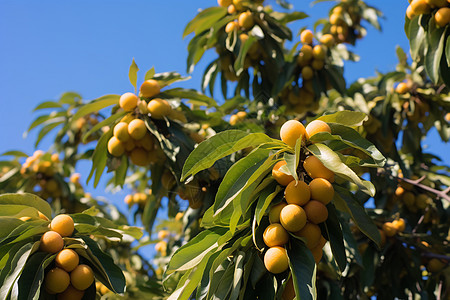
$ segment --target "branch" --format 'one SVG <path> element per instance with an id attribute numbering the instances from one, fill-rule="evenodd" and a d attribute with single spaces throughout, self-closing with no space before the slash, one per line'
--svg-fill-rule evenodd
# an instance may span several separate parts
<path id="1" fill-rule="evenodd" d="M 429 187 L 420 183 L 425 177 L 426 176 L 422 176 L 422 177 L 416 180 L 406 179 L 408 178 L 395 177 L 398 179 L 402 180 L 406 182 L 414 185 L 422 189 L 433 193 L 437 195 L 437 196 L 450 202 L 450 196 L 448 195 L 447 195 L 450 191 L 450 187 L 449 187 L 442 191 Z"/>

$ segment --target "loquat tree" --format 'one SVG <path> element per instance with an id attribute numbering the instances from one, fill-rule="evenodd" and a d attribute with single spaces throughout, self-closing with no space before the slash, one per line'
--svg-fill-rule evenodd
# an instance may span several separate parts
<path id="1" fill-rule="evenodd" d="M 446 143 L 450 136 L 449 41 L 450 3 L 445 0 L 412 0 L 405 14 L 405 32 L 410 41 L 409 55 L 401 48 L 395 49 L 399 62 L 395 70 L 347 84 L 343 74 L 345 62 L 358 59 L 346 45 L 357 46 L 369 25 L 379 29 L 380 11 L 361 0 L 336 0 L 326 19 L 318 20 L 294 36 L 289 25 L 309 16 L 283 0 L 268 6 L 261 0 L 218 0 L 216 6 L 202 9 L 184 30 L 183 37 L 188 37 L 187 73 L 191 73 L 207 51 L 217 52 L 204 70 L 199 91 L 176 86 L 190 79 L 175 72 L 156 73 L 153 68 L 146 72 L 142 83 L 137 83 L 139 68 L 133 59 L 128 73 L 132 88 L 119 95 L 109 94 L 87 102 L 75 93 L 65 93 L 60 99 L 39 104 L 35 110 L 43 113 L 30 124 L 29 130 L 39 130 L 36 147 L 47 134 L 55 138 L 49 151 L 37 150 L 31 155 L 15 150 L 4 153 L 0 178 L 0 299 L 370 299 L 447 299 L 450 295 L 449 166 L 422 144 L 433 128 Z M 106 178 L 106 189 L 130 189 L 125 199 L 134 225 L 139 218 L 143 228 L 131 226 L 125 214 L 105 199 L 96 199 L 86 192 L 81 176 L 98 189 L 102 178 Z M 141 248 L 154 243 L 156 252 L 151 262 L 144 258 Z M 75 173 L 81 160 L 92 161 L 90 174 Z M 158 210 L 167 212 L 165 220 L 156 220 Z M 222 95 L 215 95 L 218 79 Z"/>

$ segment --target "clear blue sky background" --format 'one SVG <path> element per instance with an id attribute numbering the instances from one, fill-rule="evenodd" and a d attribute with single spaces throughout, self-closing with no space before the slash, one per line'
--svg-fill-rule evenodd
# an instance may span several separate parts
<path id="1" fill-rule="evenodd" d="M 154 66 L 157 72 L 177 71 L 185 76 L 188 39 L 182 40 L 183 27 L 196 15 L 198 9 L 216 5 L 216 0 L 197 0 L 193 1 L 175 0 L 154 1 L 122 0 L 101 1 L 89 0 L 72 1 L 50 0 L 35 1 L 29 0 L 0 0 L 0 153 L 14 149 L 32 153 L 36 132 L 32 132 L 25 140 L 22 136 L 36 115 L 31 110 L 41 101 L 55 99 L 68 90 L 80 93 L 84 99 L 94 99 L 105 94 L 121 94 L 133 89 L 128 79 L 128 69 L 133 57 L 141 70 L 139 79 L 141 83 L 146 70 Z M 375 69 L 384 72 L 393 70 L 397 62 L 395 48 L 398 44 L 408 52 L 409 48 L 404 31 L 404 14 L 409 1 L 367 0 L 369 4 L 374 5 L 386 15 L 381 21 L 382 33 L 368 26 L 368 36 L 359 42 L 354 51 L 362 57 L 359 63 L 347 63 L 344 75 L 348 82 L 375 74 Z M 330 3 L 321 3 L 311 8 L 307 0 L 291 0 L 296 9 L 307 13 L 312 17 L 296 22 L 292 28 L 295 35 L 303 25 L 311 28 L 315 19 L 326 17 Z M 202 72 L 210 59 L 206 56 L 192 74 L 192 79 L 181 84 L 183 87 L 199 89 Z M 440 142 L 434 131 L 426 142 L 433 148 L 432 152 L 441 156 L 449 165 L 450 153 L 444 151 L 446 145 Z M 126 190 L 107 197 L 124 209 L 123 200 Z M 92 190 L 92 182 L 89 188 L 93 195 L 104 195 L 104 189 Z M 42 149 L 49 149 L 49 138 L 42 143 Z M 90 163 L 86 162 L 81 166 L 84 171 L 90 168 Z M 267 1 L 277 7 L 274 0 Z"/>

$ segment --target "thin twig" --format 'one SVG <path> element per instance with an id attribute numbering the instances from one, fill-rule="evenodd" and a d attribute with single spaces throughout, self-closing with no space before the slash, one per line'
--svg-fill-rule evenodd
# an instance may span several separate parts
<path id="1" fill-rule="evenodd" d="M 449 187 L 442 191 L 429 187 L 420 183 L 425 177 L 426 176 L 422 176 L 422 177 L 416 180 L 407 179 L 407 178 L 396 177 L 396 178 L 406 182 L 414 185 L 422 189 L 433 193 L 437 195 L 437 196 L 450 202 L 450 196 L 449 196 L 446 194 L 450 191 L 450 187 Z"/>

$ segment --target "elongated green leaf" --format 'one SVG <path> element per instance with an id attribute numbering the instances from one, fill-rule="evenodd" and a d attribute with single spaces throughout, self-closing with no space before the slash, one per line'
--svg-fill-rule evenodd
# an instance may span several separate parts
<path id="1" fill-rule="evenodd" d="M 205 105 L 208 107 L 213 107 L 217 106 L 215 100 L 205 95 L 200 93 L 193 89 L 175 88 L 167 90 L 165 90 L 162 94 L 162 95 L 175 98 L 188 99 L 192 101 L 188 101 L 196 105 Z"/>
<path id="2" fill-rule="evenodd" d="M 53 260 L 56 255 L 43 252 L 36 252 L 30 256 L 23 270 L 23 272 L 18 281 L 19 293 L 18 300 L 22 300 L 35 299 L 36 296 L 39 297 L 40 289 L 44 279 L 44 270 Z"/>
<path id="3" fill-rule="evenodd" d="M 72 122 L 91 113 L 97 112 L 107 107 L 112 105 L 116 105 L 119 103 L 120 95 L 105 95 L 88 103 L 84 105 L 76 112 L 72 118 Z"/>
<path id="4" fill-rule="evenodd" d="M 135 88 L 135 92 L 137 92 L 137 71 L 138 73 L 139 69 L 135 61 L 133 57 L 129 70 L 129 78 L 130 82 L 133 86 Z"/>
<path id="5" fill-rule="evenodd" d="M 427 73 L 432 81 L 436 84 L 439 82 L 439 70 L 441 59 L 443 54 L 446 31 L 447 26 L 444 28 L 433 28 L 429 25 L 430 31 L 428 35 L 428 40 L 429 46 L 427 49 L 425 57 L 425 66 Z"/>
<path id="6" fill-rule="evenodd" d="M 27 130 L 28 132 L 32 130 L 34 128 L 42 124 L 47 124 L 54 123 L 54 119 L 61 117 L 66 115 L 66 112 L 60 112 L 56 113 L 47 115 L 43 115 L 36 118 L 31 124 Z M 61 120 L 63 119 L 58 119 Z"/>
<path id="7" fill-rule="evenodd" d="M 198 286 L 202 278 L 204 272 L 209 260 L 213 253 L 211 252 L 205 255 L 204 259 L 200 262 L 196 268 L 185 274 L 184 278 L 184 280 L 180 281 L 176 289 L 168 299 L 169 300 L 189 300 L 192 294 Z M 189 277 L 185 277 L 187 275 Z"/>
<path id="8" fill-rule="evenodd" d="M 261 220 L 267 209 L 273 200 L 283 189 L 280 185 L 273 181 L 270 185 L 261 192 L 259 197 L 255 211 L 255 217 L 258 225 L 260 224 Z"/>
<path id="9" fill-rule="evenodd" d="M 144 77 L 144 79 L 145 81 L 151 79 L 152 79 L 155 74 L 155 70 L 153 66 L 151 69 L 147 71 Z"/>
<path id="10" fill-rule="evenodd" d="M 125 115 L 129 113 L 125 111 L 121 111 L 123 112 L 119 112 L 112 115 L 106 119 L 100 122 L 93 127 L 84 135 L 82 139 L 83 143 L 87 143 L 87 139 L 90 135 L 98 130 L 99 130 L 105 126 L 107 126 L 111 125 L 117 120 L 125 116 Z"/>
<path id="11" fill-rule="evenodd" d="M 293 176 L 296 181 L 298 181 L 297 169 L 299 161 L 298 161 L 296 156 L 291 154 L 285 153 L 284 153 L 283 157 L 286 162 L 286 165 L 283 165 L 279 170 L 289 175 Z"/>
<path id="12" fill-rule="evenodd" d="M 241 43 L 238 56 L 234 64 L 234 69 L 236 73 L 237 77 L 238 76 L 244 71 L 244 64 L 245 58 L 248 52 L 251 47 L 257 40 L 255 36 L 250 35 L 248 39 L 243 44 Z"/>
<path id="13" fill-rule="evenodd" d="M 337 214 L 336 210 L 333 204 L 327 204 L 328 214 L 328 218 L 325 223 L 325 226 L 329 240 L 333 256 L 341 272 L 345 270 L 347 263 L 346 253 L 344 244 L 343 235 L 340 223 Z"/>
<path id="14" fill-rule="evenodd" d="M 73 92 L 66 92 L 62 94 L 58 102 L 58 103 L 63 104 L 67 104 L 72 105 L 78 103 L 76 102 L 81 103 L 81 100 L 82 98 L 80 94 Z"/>
<path id="15" fill-rule="evenodd" d="M 371 196 L 375 196 L 375 189 L 372 183 L 368 181 L 361 179 L 355 172 L 342 162 L 339 156 L 332 150 L 327 146 L 323 144 L 318 143 L 310 145 L 306 148 L 323 163 L 327 168 L 333 172 L 338 176 L 356 184 L 361 190 Z"/>
<path id="16" fill-rule="evenodd" d="M 0 299 L 7 299 L 16 281 L 20 275 L 29 256 L 33 247 L 33 243 L 28 243 L 20 248 L 15 254 L 13 259 L 11 262 L 12 267 L 8 275 L 4 277 L 2 273 L 0 277 L 4 279 L 0 288 Z"/>
<path id="17" fill-rule="evenodd" d="M 184 38 L 191 33 L 194 32 L 198 34 L 210 28 L 223 17 L 227 14 L 227 9 L 222 7 L 211 7 L 202 11 L 192 20 L 188 23 L 184 30 L 183 34 L 183 38 Z"/>
<path id="18" fill-rule="evenodd" d="M 272 142 L 273 140 L 266 135 L 261 133 L 257 133 L 249 134 L 245 132 L 237 130 L 229 130 L 217 134 L 201 143 L 194 149 L 187 159 L 184 165 L 181 180 L 182 181 L 186 180 L 186 178 L 212 166 L 214 162 L 237 151 L 241 150 L 248 147 L 257 147 L 264 143 Z"/>
<path id="19" fill-rule="evenodd" d="M 23 224 L 23 221 L 20 220 L 15 218 L 7 217 L 0 217 L 0 240 L 8 236 L 14 229 Z"/>
<path id="20" fill-rule="evenodd" d="M 169 275 L 176 271 L 185 271 L 193 268 L 200 264 L 204 257 L 209 253 L 214 250 L 218 247 L 218 240 L 227 230 L 223 228 L 211 228 L 213 229 L 208 229 L 201 232 L 195 237 L 185 245 L 184 245 L 175 252 L 170 261 L 165 272 L 166 275 Z"/>
<path id="21" fill-rule="evenodd" d="M 43 213 L 46 217 L 50 218 L 52 217 L 50 205 L 45 201 L 39 197 L 33 194 L 26 193 L 20 194 L 19 193 L 13 194 L 8 193 L 0 195 L 0 204 L 9 204 L 24 205 L 35 208 L 39 211 Z"/>
<path id="22" fill-rule="evenodd" d="M 447 68 L 450 67 L 450 35 L 449 35 L 446 40 L 445 45 L 445 49 L 444 53 L 446 58 Z"/>
<path id="23" fill-rule="evenodd" d="M 339 124 L 353 127 L 354 126 L 361 126 L 366 117 L 366 114 L 361 112 L 351 111 L 343 110 L 345 111 L 339 111 L 335 113 L 331 114 L 324 115 L 316 119 L 329 123 L 335 123 Z"/>
<path id="24" fill-rule="evenodd" d="M 38 110 L 52 108 L 61 108 L 62 106 L 62 105 L 54 101 L 46 101 L 41 103 L 33 109 L 33 112 Z"/>
<path id="25" fill-rule="evenodd" d="M 277 20 L 281 23 L 283 24 L 287 24 L 287 23 L 303 19 L 308 17 L 308 15 L 306 13 L 298 11 L 295 11 L 287 13 L 275 12 L 270 13 L 270 16 Z"/>
<path id="26" fill-rule="evenodd" d="M 315 299 L 317 298 L 316 283 L 316 266 L 313 255 L 303 242 L 295 238 L 290 240 L 290 244 L 287 248 L 287 252 L 289 260 L 289 264 L 293 279 L 294 288 L 298 299 L 302 300 Z"/>
<path id="27" fill-rule="evenodd" d="M 378 245 L 380 244 L 381 237 L 378 229 L 366 212 L 364 208 L 358 201 L 352 193 L 346 189 L 334 184 L 333 186 L 336 192 L 335 194 L 334 201 L 335 206 L 340 210 L 348 213 L 354 221 L 358 228 L 368 237 Z"/>
<path id="28" fill-rule="evenodd" d="M 346 83 L 343 74 L 343 68 L 341 67 L 335 66 L 333 65 L 323 70 L 324 73 L 326 73 L 326 77 L 329 79 L 330 83 L 334 89 L 336 89 L 341 95 L 345 95 L 346 91 Z"/>
<path id="29" fill-rule="evenodd" d="M 269 157 L 269 150 L 263 149 L 259 149 L 251 153 L 234 164 L 227 172 L 218 189 L 215 200 L 214 207 L 214 216 L 217 216 L 222 211 L 242 192 L 244 188 L 250 184 L 249 180 L 255 172 Z"/>
<path id="30" fill-rule="evenodd" d="M 29 156 L 25 153 L 21 151 L 15 150 L 10 150 L 12 151 L 7 151 L 1 154 L 0 156 L 8 156 L 23 157 L 27 157 Z"/>
<path id="31" fill-rule="evenodd" d="M 234 209 L 230 221 L 230 232 L 233 233 L 235 231 L 239 221 L 249 207 L 257 197 L 253 192 L 258 186 L 264 178 L 271 170 L 276 161 L 273 158 L 275 154 L 271 155 L 267 155 L 260 161 L 254 166 L 258 168 L 254 172 L 252 167 L 245 172 L 252 170 L 253 171 L 250 177 L 245 182 L 244 186 L 235 194 L 230 197 L 233 199 L 233 207 Z M 244 223 L 250 221 L 248 220 L 244 220 Z"/>
<path id="32" fill-rule="evenodd" d="M 411 56 L 414 61 L 420 61 L 420 56 L 423 52 L 423 49 L 426 48 L 427 43 L 426 42 L 427 33 L 421 25 L 422 18 L 423 20 L 423 14 L 415 17 L 410 21 L 408 31 L 407 29 L 410 44 L 411 52 Z"/>
<path id="33" fill-rule="evenodd" d="M 107 144 L 109 140 L 112 137 L 113 133 L 112 127 L 107 133 L 103 134 L 98 142 L 93 154 L 92 159 L 92 165 L 90 173 L 87 179 L 87 184 L 95 172 L 94 183 L 95 188 L 98 184 L 100 179 L 103 172 L 106 167 L 108 157 L 107 150 Z"/>
<path id="34" fill-rule="evenodd" d="M 43 127 L 38 134 L 34 147 L 37 148 L 41 141 L 46 135 L 57 127 L 65 123 L 65 119 L 63 118 L 58 118 L 54 119 L 49 119 L 50 123 Z"/>
<path id="35" fill-rule="evenodd" d="M 334 123 L 330 123 L 329 125 L 333 133 L 323 132 L 313 135 L 310 139 L 310 141 L 315 142 L 320 142 L 330 140 L 337 140 L 342 142 L 349 146 L 360 150 L 371 157 L 375 161 L 378 166 L 382 167 L 385 163 L 386 159 L 382 154 L 372 143 L 365 139 L 355 130 L 349 127 Z"/>
<path id="36" fill-rule="evenodd" d="M 87 237 L 81 237 L 88 247 L 88 252 L 90 255 L 91 260 L 95 261 L 96 265 L 100 265 L 103 273 L 107 275 L 108 283 L 103 282 L 108 288 L 117 293 L 123 293 L 125 288 L 125 278 L 121 270 L 114 262 L 114 261 L 110 255 L 104 252 L 99 248 L 97 243 L 91 239 Z"/>

